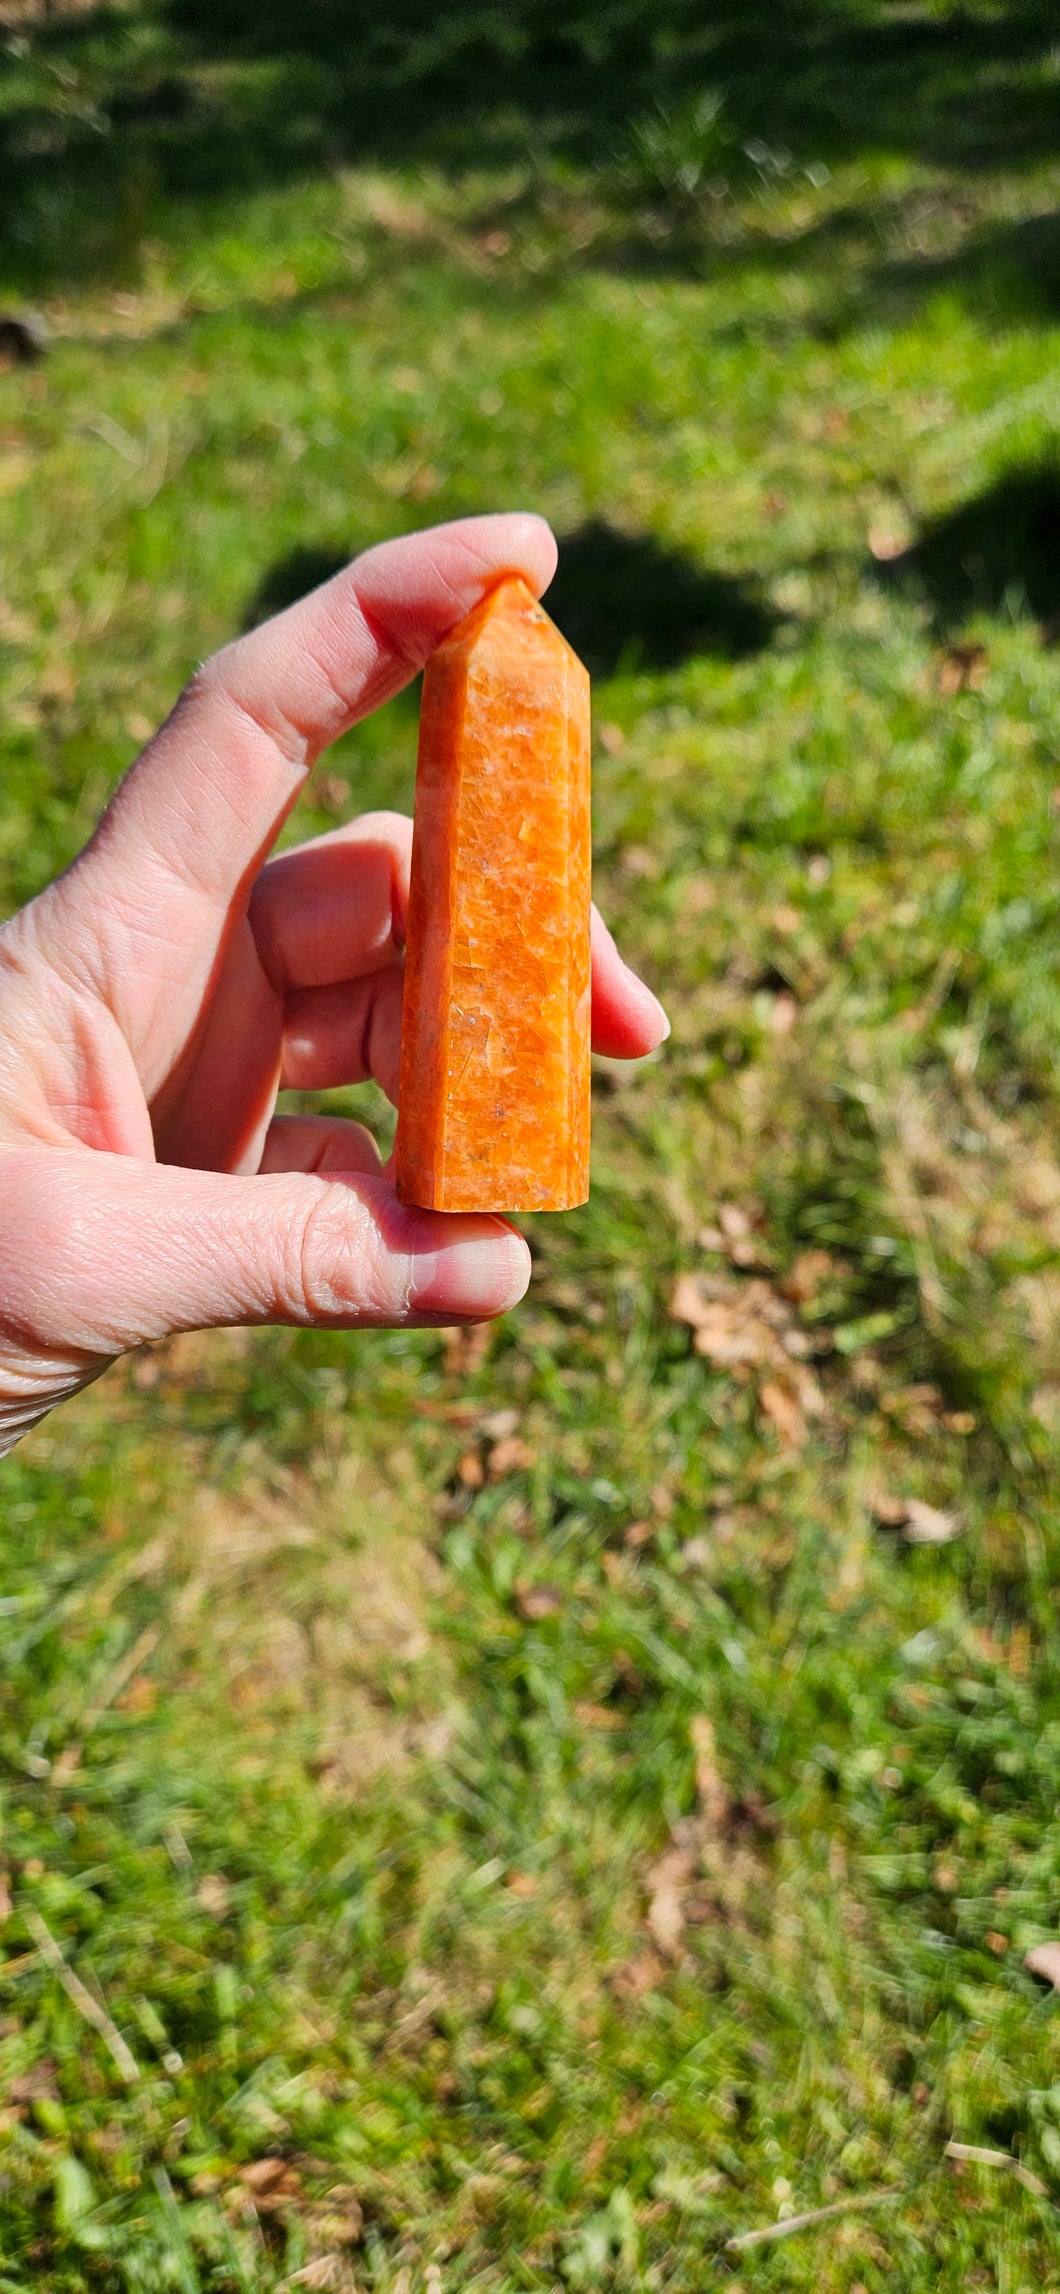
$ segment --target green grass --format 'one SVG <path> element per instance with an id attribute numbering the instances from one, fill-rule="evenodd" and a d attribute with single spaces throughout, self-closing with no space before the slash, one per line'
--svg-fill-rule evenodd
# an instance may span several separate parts
<path id="1" fill-rule="evenodd" d="M 8 301 L 42 305 L 53 333 L 45 361 L 0 374 L 0 901 L 10 909 L 63 864 L 197 659 L 347 550 L 458 512 L 530 503 L 570 538 L 555 608 L 597 664 L 596 861 L 600 902 L 674 1014 L 672 1042 L 634 1074 L 599 1063 L 591 1206 L 533 1228 L 529 1303 L 479 1344 L 432 1334 L 186 1338 L 118 1372 L 23 1445 L 2 1471 L 0 1751 L 6 1919 L 0 1939 L 0 2289 L 335 2289 L 895 2294 L 1060 2287 L 1060 2024 L 1022 1959 L 1060 1923 L 1060 1646 L 1056 1439 L 1060 1426 L 1060 665 L 1057 54 L 1048 10 L 801 6 L 759 42 L 721 7 L 576 10 L 557 48 L 540 9 L 426 11 L 208 11 L 16 9 L 0 88 L 0 254 Z M 405 696 L 321 762 L 292 834 L 411 795 L 416 701 Z M 738 1376 L 699 1353 L 668 1309 L 678 1274 L 709 1278 L 724 1312 L 756 1299 L 809 1350 Z M 794 2211 L 895 2192 L 779 2243 L 727 2253 L 726 2240 Z M 880 1517 L 909 1497 L 960 1517 L 952 1543 L 916 1548 Z M 110 2022 L 110 2043 L 66 1989 L 40 1923 Z M 949 2140 L 1011 2154 L 1027 2176 L 946 2158 Z M 378 1094 L 332 1095 L 386 1130 Z"/>

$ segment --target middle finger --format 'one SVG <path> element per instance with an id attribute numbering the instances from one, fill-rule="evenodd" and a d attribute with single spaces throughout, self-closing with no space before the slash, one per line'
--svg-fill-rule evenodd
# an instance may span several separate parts
<path id="1" fill-rule="evenodd" d="M 269 861 L 255 883 L 250 904 L 250 921 L 261 962 L 274 988 L 281 994 L 359 979 L 396 960 L 404 944 L 412 834 L 412 821 L 396 812 L 369 814 Z"/>

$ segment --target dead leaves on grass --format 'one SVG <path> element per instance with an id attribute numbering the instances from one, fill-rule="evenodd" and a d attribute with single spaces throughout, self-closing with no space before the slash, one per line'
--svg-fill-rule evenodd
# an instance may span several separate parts
<path id="1" fill-rule="evenodd" d="M 243 2192 L 249 2196 L 257 2213 L 269 2215 L 283 2212 L 299 2201 L 305 2192 L 302 2178 L 286 2158 L 267 2156 L 246 2164 L 240 2171 L 240 2182 Z"/>
<path id="2" fill-rule="evenodd" d="M 668 1970 L 681 1961 L 686 1929 L 717 1923 L 731 1930 L 749 1927 L 754 1899 L 766 1875 L 760 1845 L 772 1828 L 767 1812 L 754 1794 L 733 1795 L 719 1769 L 714 1728 L 708 1717 L 701 1715 L 691 1725 L 696 1793 L 696 1811 L 674 1825 L 668 1843 L 645 1874 L 646 1905 L 645 1922 L 648 1944 L 619 1970 L 614 1980 L 618 1993 L 635 2002 L 664 1981 Z"/>
<path id="3" fill-rule="evenodd" d="M 646 1924 L 653 1941 L 666 1961 L 674 1961 L 677 1957 L 686 1922 L 686 1907 L 697 1864 L 694 1846 L 676 1839 L 651 1869 L 647 1877 L 651 1891 L 646 1912 Z"/>
<path id="4" fill-rule="evenodd" d="M 754 1270 L 769 1271 L 773 1263 L 763 1235 L 764 1215 L 759 1205 L 742 1206 L 726 1200 L 717 1208 L 716 1223 L 709 1223 L 700 1229 L 696 1239 L 700 1248 L 727 1257 L 731 1264 L 745 1271 Z"/>
<path id="5" fill-rule="evenodd" d="M 637 1954 L 618 1969 L 612 1980 L 612 1987 L 619 1996 L 635 2004 L 660 1987 L 669 1973 L 667 1962 L 651 1949 Z"/>
<path id="6" fill-rule="evenodd" d="M 494 1331 L 492 1322 L 446 1327 L 442 1332 L 444 1369 L 447 1378 L 460 1383 L 483 1367 L 489 1353 Z"/>
<path id="7" fill-rule="evenodd" d="M 538 1452 L 518 1432 L 520 1413 L 512 1407 L 489 1411 L 468 1403 L 452 1403 L 428 1412 L 461 1429 L 468 1443 L 457 1462 L 449 1487 L 438 1502 L 437 1509 L 443 1517 L 462 1514 L 470 1500 L 486 1487 L 529 1472 L 537 1462 Z"/>
<path id="8" fill-rule="evenodd" d="M 809 1257 L 826 1258 L 824 1253 L 808 1255 L 793 1268 L 795 1299 L 771 1281 L 757 1275 L 742 1282 L 721 1276 L 686 1273 L 678 1276 L 670 1301 L 670 1317 L 692 1329 L 694 1349 L 717 1370 L 729 1373 L 738 1384 L 756 1383 L 759 1409 L 786 1448 L 799 1448 L 806 1438 L 807 1422 L 824 1414 L 824 1396 L 806 1358 L 831 1341 L 800 1327 L 795 1302 L 806 1304 L 816 1294 Z"/>
<path id="9" fill-rule="evenodd" d="M 467 1490 L 476 1491 L 489 1482 L 498 1482 L 516 1473 L 528 1471 L 535 1463 L 535 1451 L 516 1432 L 520 1417 L 514 1409 L 504 1409 L 478 1417 L 476 1426 L 477 1442 L 462 1455 L 457 1468 L 458 1479 Z"/>
<path id="10" fill-rule="evenodd" d="M 940 1546 L 951 1542 L 962 1533 L 963 1523 L 957 1513 L 935 1507 L 916 1497 L 906 1497 L 882 1491 L 875 1493 L 870 1501 L 870 1510 L 875 1521 L 883 1527 L 896 1529 L 907 1544 L 922 1546 Z"/>
<path id="11" fill-rule="evenodd" d="M 357 2282 L 347 2266 L 338 2255 L 330 2254 L 318 2257 L 293 2274 L 289 2282 L 291 2286 L 309 2290 L 309 2294 L 357 2294 Z"/>
<path id="12" fill-rule="evenodd" d="M 915 1498 L 906 1500 L 905 1519 L 902 1525 L 902 1535 L 908 1543 L 918 1545 L 939 1545 L 948 1543 L 960 1535 L 962 1526 L 959 1515 L 937 1508 Z"/>
<path id="13" fill-rule="evenodd" d="M 315 2160 L 291 2160 L 281 2156 L 267 2156 L 247 2163 L 239 2171 L 238 2180 L 228 2193 L 228 2208 L 250 2220 L 298 2221 L 310 2245 L 318 2249 L 312 2267 L 338 2263 L 340 2251 L 358 2246 L 364 2231 L 364 2211 L 353 2185 L 332 2181 L 318 2197 L 306 2190 L 305 2174 L 326 2181 L 330 2171 L 325 2163 Z M 332 2276 L 301 2280 L 305 2284 L 338 2285 L 342 2279 L 332 2271 Z"/>
<path id="14" fill-rule="evenodd" d="M 516 1606 L 521 1617 L 527 1622 L 539 1622 L 558 1615 L 564 1607 L 564 1595 L 560 1587 L 548 1584 L 534 1585 L 519 1580 L 514 1589 Z"/>
<path id="15" fill-rule="evenodd" d="M 231 1891 L 229 1883 L 221 1874 L 207 1873 L 201 1879 L 196 1890 L 196 1900 L 209 1917 L 220 1921 L 226 1918 L 231 1907 Z"/>
<path id="16" fill-rule="evenodd" d="M 940 695 L 945 698 L 954 698 L 967 691 L 980 692 L 985 685 L 989 661 L 986 647 L 980 643 L 948 644 L 937 657 L 934 670 L 934 681 Z"/>

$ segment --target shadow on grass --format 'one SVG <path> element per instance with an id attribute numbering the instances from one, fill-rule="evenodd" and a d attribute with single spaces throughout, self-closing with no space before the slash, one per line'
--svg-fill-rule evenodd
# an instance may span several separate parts
<path id="1" fill-rule="evenodd" d="M 544 604 L 594 676 L 671 667 L 691 655 L 715 654 L 733 659 L 758 650 L 770 641 L 780 617 L 759 600 L 752 589 L 738 579 L 702 569 L 694 559 L 648 535 L 626 535 L 603 521 L 593 521 L 560 541 L 559 568 Z"/>
<path id="2" fill-rule="evenodd" d="M 1054 324 L 1060 315 L 1060 212 L 1050 211 L 972 232 L 956 251 L 938 256 L 895 261 L 876 268 L 840 315 L 839 328 L 864 323 L 868 318 L 900 320 L 935 296 L 949 296 L 969 305 L 997 326 L 1010 323 Z"/>
<path id="3" fill-rule="evenodd" d="M 1005 473 L 989 489 L 951 511 L 924 531 L 919 540 L 885 569 L 887 579 L 929 601 L 937 628 L 944 634 L 958 629 L 975 614 L 1025 614 L 1037 620 L 1050 640 L 1060 637 L 1060 462 L 1045 462 Z"/>
<path id="4" fill-rule="evenodd" d="M 422 159 L 454 172 L 543 149 L 609 170 L 632 125 L 711 87 L 722 90 L 736 145 L 755 137 L 806 162 L 888 147 L 945 165 L 1022 164 L 1060 147 L 1060 119 L 1049 61 L 1056 36 L 1055 0 L 973 1 L 959 10 L 891 10 L 874 0 L 791 0 L 782 14 L 714 0 L 575 0 L 559 20 L 550 0 L 437 8 L 436 0 L 200 0 L 141 0 L 138 7 L 79 6 L 24 18 L 8 44 L 0 122 L 0 261 L 27 287 L 54 279 L 123 269 L 177 197 L 221 198 L 346 162 Z M 673 263 L 696 259 L 679 233 Z"/>
<path id="5" fill-rule="evenodd" d="M 1060 316 L 1060 209 L 971 230 L 961 244 L 942 253 L 878 262 L 878 248 L 885 234 L 899 238 L 918 227 L 922 192 L 837 206 L 804 229 L 789 233 L 739 233 L 726 242 L 685 221 L 663 226 L 658 219 L 610 245 L 607 260 L 614 269 L 717 277 L 721 274 L 760 272 L 855 271 L 856 285 L 825 286 L 825 301 L 813 328 L 829 341 L 865 324 L 901 324 L 926 303 L 940 295 L 962 303 L 992 325 L 1053 325 Z M 744 339 L 749 334 L 782 341 L 793 332 L 793 321 L 755 313 L 720 330 L 722 339 Z"/>
<path id="6" fill-rule="evenodd" d="M 246 632 L 290 606 L 342 570 L 354 552 L 326 546 L 301 546 L 292 550 L 267 570 L 247 606 L 240 626 Z"/>
<path id="7" fill-rule="evenodd" d="M 691 655 L 713 654 L 735 659 L 768 644 L 779 618 L 738 579 L 702 570 L 694 560 L 649 535 L 626 535 L 599 520 L 560 540 L 559 570 L 543 602 L 595 677 L 673 666 Z M 288 606 L 342 569 L 354 552 L 328 546 L 297 546 L 266 571 L 245 611 L 242 627 L 248 630 Z"/>

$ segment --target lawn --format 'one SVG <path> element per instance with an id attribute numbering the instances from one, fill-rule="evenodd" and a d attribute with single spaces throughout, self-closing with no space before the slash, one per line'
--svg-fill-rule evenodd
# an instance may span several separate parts
<path id="1" fill-rule="evenodd" d="M 597 1062 L 591 1205 L 526 1223 L 536 1263 L 527 1305 L 480 1333 L 190 1336 L 133 1359 L 24 1443 L 0 1471 L 0 2290 L 523 2294 L 955 2294 L 1060 2288 L 1060 2001 L 1024 1959 L 1060 1933 L 1060 48 L 1045 4 L 792 0 L 775 25 L 732 0 L 511 6 L 5 3 L 0 61 L 0 304 L 47 320 L 46 354 L 0 370 L 0 908 L 14 907 L 64 864 L 197 660 L 372 540 L 463 512 L 526 504 L 549 515 L 565 547 L 551 603 L 595 673 L 595 863 L 598 900 L 674 1017 L 671 1042 L 634 1072 Z M 409 693 L 320 761 L 291 835 L 411 798 L 417 704 Z M 390 1137 L 380 1093 L 330 1095 Z M 792 2236 L 739 2240 L 826 2208 Z"/>

